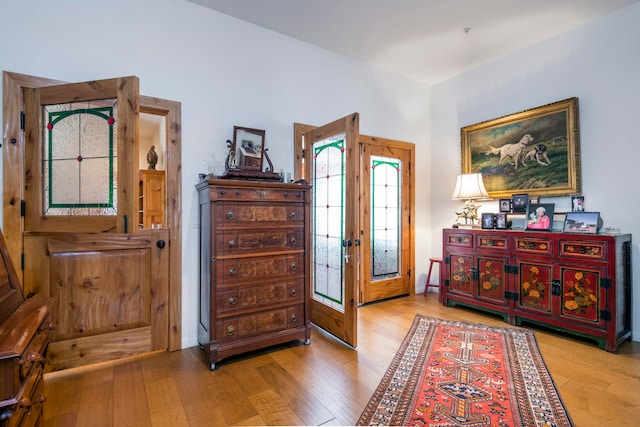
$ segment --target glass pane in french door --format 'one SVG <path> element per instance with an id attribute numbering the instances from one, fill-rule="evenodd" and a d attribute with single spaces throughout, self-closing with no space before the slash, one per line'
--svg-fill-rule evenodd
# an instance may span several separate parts
<path id="1" fill-rule="evenodd" d="M 400 161 L 396 159 L 377 156 L 371 156 L 371 178 L 370 182 L 371 200 L 371 281 L 398 277 L 401 264 L 401 215 L 400 211 L 401 183 L 402 174 Z"/>
<path id="2" fill-rule="evenodd" d="M 313 153 L 313 193 L 312 230 L 313 246 L 312 261 L 313 299 L 318 301 L 337 310 L 344 311 L 344 301 L 345 297 L 344 286 L 345 277 L 343 267 L 344 249 L 342 244 L 345 226 L 345 134 L 340 134 L 314 143 L 312 147 Z"/>

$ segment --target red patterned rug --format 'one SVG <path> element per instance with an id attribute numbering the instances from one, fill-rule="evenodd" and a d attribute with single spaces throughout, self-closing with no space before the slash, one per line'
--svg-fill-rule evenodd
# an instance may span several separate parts
<path id="1" fill-rule="evenodd" d="M 514 328 L 492 327 L 486 325 L 436 319 L 417 315 L 405 339 L 356 425 L 459 426 L 564 427 L 573 425 L 539 351 L 533 331 Z"/>

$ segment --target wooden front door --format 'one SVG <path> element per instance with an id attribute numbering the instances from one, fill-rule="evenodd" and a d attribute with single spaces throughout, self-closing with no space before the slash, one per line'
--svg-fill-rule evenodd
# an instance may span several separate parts
<path id="1" fill-rule="evenodd" d="M 362 156 L 362 166 L 360 193 L 361 206 L 362 248 L 362 261 L 359 303 L 367 303 L 398 296 L 410 294 L 414 280 L 412 276 L 413 254 L 413 233 L 410 219 L 412 215 L 413 180 L 411 168 L 414 154 L 414 145 L 398 141 L 360 135 L 360 144 Z"/>
<path id="2" fill-rule="evenodd" d="M 24 218 L 21 245 L 16 244 L 17 221 L 13 220 L 15 197 L 7 201 L 5 190 L 5 226 L 12 230 L 12 248 L 22 246 L 23 286 L 26 294 L 56 297 L 52 316 L 55 326 L 48 354 L 47 370 L 63 369 L 160 349 L 179 348 L 179 338 L 172 337 L 170 323 L 175 324 L 175 302 L 170 299 L 169 276 L 179 274 L 180 263 L 170 260 L 169 245 L 176 229 L 139 230 L 137 225 L 138 173 L 138 142 L 137 119 L 140 108 L 137 78 L 131 77 L 72 84 L 54 84 L 49 81 L 41 88 L 24 87 L 24 151 L 12 150 L 15 145 L 6 150 L 24 160 L 19 165 L 11 164 L 10 169 L 23 171 L 22 180 L 10 179 L 11 183 L 24 182 L 23 202 L 19 204 Z M 172 193 L 181 180 L 173 176 L 171 181 Z M 173 218 L 168 218 L 168 228 L 175 224 Z M 175 264 L 179 269 L 170 271 Z M 5 161 L 5 178 L 8 173 Z"/>
<path id="3" fill-rule="evenodd" d="M 358 270 L 360 253 L 358 184 L 359 186 L 360 158 L 358 145 L 359 115 L 356 113 L 304 133 L 304 143 L 306 148 L 305 177 L 312 185 L 312 273 L 310 298 L 311 322 L 334 335 L 353 347 L 357 346 L 357 302 Z"/>

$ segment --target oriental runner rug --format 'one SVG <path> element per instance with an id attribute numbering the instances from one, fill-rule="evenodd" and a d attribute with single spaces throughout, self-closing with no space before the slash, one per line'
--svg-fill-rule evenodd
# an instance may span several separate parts
<path id="1" fill-rule="evenodd" d="M 564 427 L 573 425 L 539 351 L 534 333 L 526 329 L 491 327 L 486 325 L 444 320 L 417 315 L 399 350 L 358 421 L 357 425 L 404 425 L 449 427 L 454 426 Z"/>

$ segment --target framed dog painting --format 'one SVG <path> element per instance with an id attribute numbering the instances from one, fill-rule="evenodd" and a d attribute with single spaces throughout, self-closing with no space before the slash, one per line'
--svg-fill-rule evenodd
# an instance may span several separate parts
<path id="1" fill-rule="evenodd" d="M 575 97 L 465 127 L 461 129 L 462 173 L 482 173 L 485 187 L 492 198 L 510 197 L 514 194 L 534 194 L 540 196 L 555 196 L 580 193 L 581 189 L 578 108 L 578 98 Z"/>

